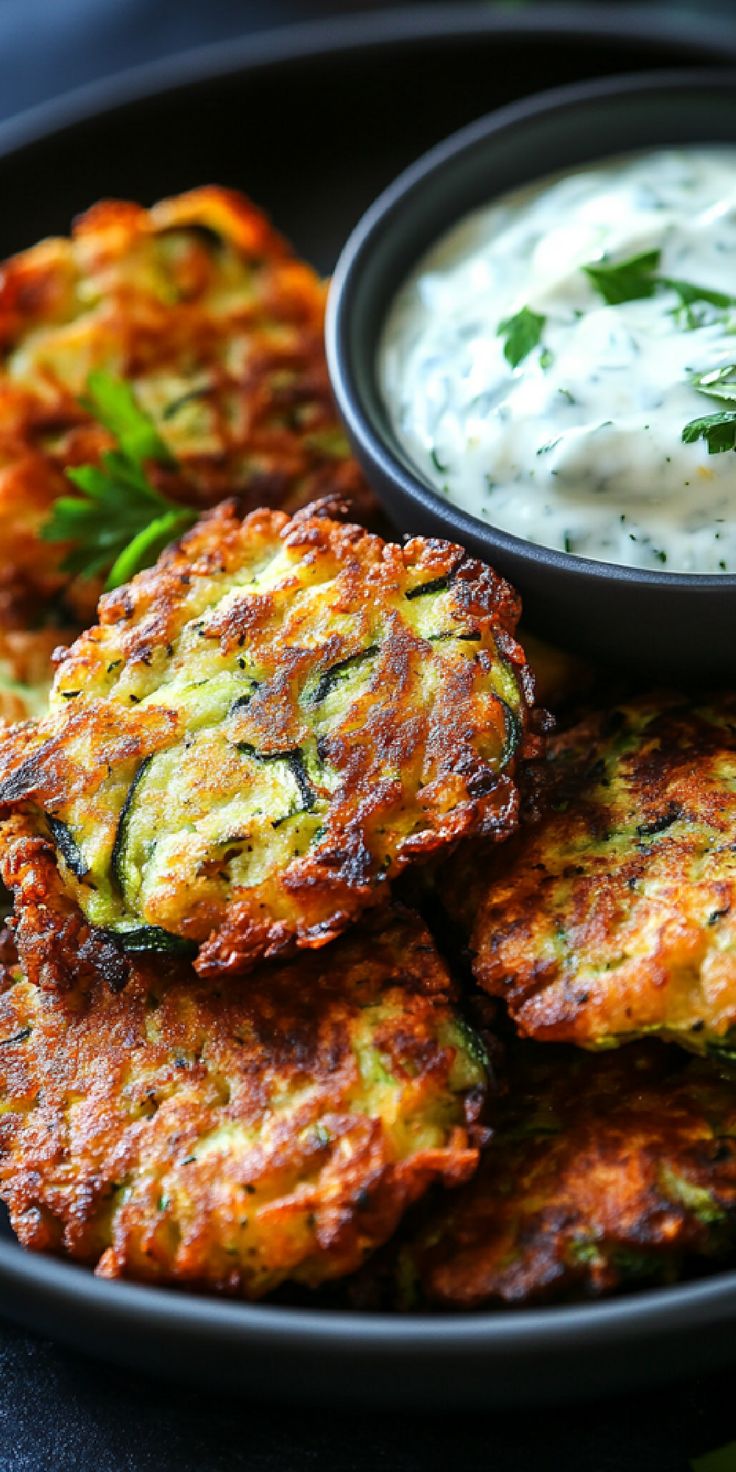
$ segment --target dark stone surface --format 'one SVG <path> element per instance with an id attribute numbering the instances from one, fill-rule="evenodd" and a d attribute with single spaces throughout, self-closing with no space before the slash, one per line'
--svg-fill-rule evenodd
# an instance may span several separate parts
<path id="1" fill-rule="evenodd" d="M 377 1472 L 412 1472 L 439 1466 L 463 1472 L 689 1472 L 692 1458 L 736 1437 L 736 1411 L 732 1404 L 732 1373 L 638 1397 L 558 1410 L 526 1411 L 509 1416 L 464 1413 L 426 1417 L 296 1410 L 184 1390 L 90 1361 L 0 1322 L 0 1472 L 240 1472 Z M 104 74 L 196 44 L 282 23 L 371 6 L 300 0 L 21 0 L 0 0 L 1 117 Z M 733 14 L 734 0 L 711 0 L 713 13 Z"/>
<path id="2" fill-rule="evenodd" d="M 668 1472 L 690 1472 L 691 1459 L 736 1435 L 731 1374 L 639 1397 L 556 1410 L 524 1411 L 512 1416 L 461 1413 L 424 1417 L 290 1409 L 182 1390 L 96 1364 L 10 1329 L 0 1334 L 0 1467 L 3 1472 L 241 1472 L 428 1472 L 435 1467 L 460 1472 Z"/>

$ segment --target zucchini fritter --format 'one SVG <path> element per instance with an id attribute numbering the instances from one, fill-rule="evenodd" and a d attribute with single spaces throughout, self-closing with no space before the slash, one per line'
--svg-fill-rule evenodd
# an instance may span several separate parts
<path id="1" fill-rule="evenodd" d="M 645 697 L 592 716 L 551 743 L 551 760 L 557 779 L 546 818 L 521 833 L 505 868 L 492 864 L 474 931 L 475 975 L 487 992 L 504 997 L 521 1032 L 539 1039 L 572 1042 L 588 1047 L 608 1047 L 632 1037 L 655 1033 L 701 1052 L 736 1055 L 736 699 L 727 693 L 705 704 L 674 697 Z"/>
<path id="2" fill-rule="evenodd" d="M 21 630 L 4 630 L 0 625 L 0 723 L 13 723 L 40 716 L 47 708 L 48 698 L 53 676 L 52 653 L 63 641 L 63 633 L 57 629 Z"/>
<path id="3" fill-rule="evenodd" d="M 32 729 L 20 728 L 0 741 L 0 806 L 15 813 L 4 848 L 3 879 L 15 891 L 19 914 L 52 886 L 57 861 L 68 897 L 96 929 L 101 950 L 193 950 L 200 975 L 216 976 L 297 946 L 320 947 L 387 894 L 388 882 L 409 864 L 472 832 L 503 838 L 516 826 L 516 763 L 537 748 L 529 727 L 532 681 L 513 635 L 518 602 L 507 584 L 452 543 L 416 539 L 401 547 L 329 518 L 330 505 L 313 507 L 291 520 L 281 512 L 258 511 L 242 521 L 227 504 L 203 521 L 155 567 L 101 602 L 101 624 L 78 639 L 57 671 L 48 718 Z M 40 927 L 50 937 L 44 975 L 51 984 L 59 956 L 52 925 Z M 42 979 L 22 940 L 21 953 L 32 982 Z"/>
<path id="4" fill-rule="evenodd" d="M 79 404 L 90 372 L 98 368 L 127 380 L 179 464 L 176 470 L 152 465 L 151 476 L 171 498 L 203 509 L 234 493 L 243 498 L 243 509 L 274 504 L 291 511 L 328 492 L 347 495 L 364 511 L 374 504 L 341 432 L 331 396 L 323 349 L 324 286 L 247 199 L 234 192 L 208 186 L 147 209 L 118 200 L 99 203 L 76 221 L 71 239 L 49 239 L 3 263 L 0 280 L 0 620 L 14 608 L 23 623 L 30 607 L 65 590 L 67 606 L 82 622 L 93 616 L 99 585 L 78 580 L 73 584 L 59 569 L 66 548 L 39 539 L 56 497 L 72 492 L 64 470 L 98 461 L 112 441 Z"/>
<path id="5" fill-rule="evenodd" d="M 544 1300 L 595 1297 L 629 1287 L 672 1281 L 697 1263 L 722 1261 L 736 1246 L 736 1081 L 721 1077 L 713 1063 L 689 1059 L 658 1044 L 642 1044 L 597 1058 L 567 1049 L 541 1049 L 530 1043 L 518 1048 L 494 1133 L 475 1178 L 458 1192 L 430 1204 L 402 1243 L 393 1245 L 355 1281 L 352 1297 L 370 1307 L 385 1302 L 404 1307 L 477 1308 L 483 1306 L 520 1306 Z"/>
<path id="6" fill-rule="evenodd" d="M 114 993 L 100 980 L 62 995 L 44 993 L 8 971 L 0 1005 L 0 1191 L 22 1244 L 33 1249 L 67 1254 L 106 1275 L 196 1286 L 258 1299 L 287 1279 L 311 1286 L 353 1270 L 393 1232 L 405 1208 L 433 1181 L 465 1181 L 478 1161 L 471 1138 L 486 1084 L 482 1047 L 450 1003 L 451 982 L 427 932 L 410 914 L 393 912 L 337 943 L 327 954 L 306 956 L 214 989 L 186 969 L 141 959 L 124 992 Z"/>

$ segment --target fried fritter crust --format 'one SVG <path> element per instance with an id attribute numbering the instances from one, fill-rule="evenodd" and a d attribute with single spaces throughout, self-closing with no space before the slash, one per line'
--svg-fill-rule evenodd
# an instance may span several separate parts
<path id="1" fill-rule="evenodd" d="M 453 1309 L 523 1305 L 543 1301 L 600 1296 L 632 1286 L 672 1281 L 700 1260 L 716 1262 L 732 1252 L 736 1241 L 736 1081 L 720 1076 L 716 1066 L 652 1043 L 597 1057 L 561 1048 L 520 1047 L 511 1068 L 508 1093 L 475 1179 L 460 1191 L 433 1203 L 401 1244 L 387 1247 L 384 1259 L 368 1266 L 351 1291 L 354 1299 L 368 1307 L 388 1303 L 405 1308 L 429 1306 Z"/>
<path id="2" fill-rule="evenodd" d="M 0 1189 L 21 1242 L 28 1248 L 68 1255 L 107 1276 L 179 1284 L 258 1299 L 287 1279 L 311 1286 L 352 1270 L 392 1233 L 406 1207 L 434 1180 L 454 1184 L 466 1180 L 478 1161 L 471 1137 L 486 1083 L 481 1050 L 449 1000 L 452 985 L 427 931 L 410 914 L 393 912 L 336 944 L 326 956 L 313 954 L 214 990 L 189 971 L 141 960 L 123 993 L 114 993 L 101 981 L 53 996 L 8 973 L 0 1002 Z"/>
<path id="3" fill-rule="evenodd" d="M 485 990 L 505 998 L 520 1031 L 537 1039 L 573 1042 L 588 1047 L 610 1046 L 632 1036 L 655 1033 L 696 1050 L 731 1054 L 736 1016 L 736 699 L 729 693 L 699 705 L 674 696 L 643 698 L 594 715 L 552 741 L 551 764 L 558 777 L 546 818 L 520 835 L 503 871 L 490 860 L 487 887 L 473 935 L 476 977 Z"/>
<path id="4" fill-rule="evenodd" d="M 150 465 L 151 478 L 172 498 L 202 509 L 236 493 L 247 511 L 256 505 L 277 505 L 291 511 L 328 492 L 351 497 L 359 515 L 369 514 L 375 504 L 347 448 L 333 405 L 323 351 L 323 322 L 326 288 L 247 199 L 233 191 L 207 186 L 146 209 L 121 200 L 101 202 L 77 220 L 70 239 L 49 239 L 5 262 L 0 272 L 0 621 L 27 622 L 29 610 L 65 590 L 67 607 L 81 623 L 92 619 L 100 585 L 77 580 L 72 587 L 59 565 L 66 549 L 38 538 L 56 497 L 73 493 L 65 469 L 98 461 L 111 440 L 78 403 L 91 369 L 103 369 L 127 380 L 179 463 L 178 471 Z"/>
<path id="5" fill-rule="evenodd" d="M 42 715 L 46 710 L 54 672 L 52 658 L 54 651 L 64 640 L 64 632 L 58 629 L 4 630 L 0 625 L 0 723 L 12 724 Z"/>
<path id="6" fill-rule="evenodd" d="M 15 891 L 19 913 L 40 894 L 53 893 L 58 862 L 67 898 L 95 925 L 126 950 L 169 947 L 173 937 L 197 947 L 196 969 L 211 978 L 297 946 L 321 947 L 387 893 L 387 885 L 401 870 L 471 832 L 505 838 L 517 822 L 516 766 L 540 744 L 531 731 L 532 681 L 513 632 L 517 598 L 502 580 L 451 543 L 415 539 L 402 547 L 331 519 L 324 505 L 290 520 L 281 512 L 258 511 L 243 521 L 226 505 L 205 520 L 155 567 L 101 602 L 101 624 L 80 638 L 58 668 L 48 720 L 10 733 L 0 745 L 0 806 L 15 814 L 4 849 L 3 881 Z M 46 977 L 60 961 L 51 923 L 41 930 L 51 938 Z M 31 980 L 39 979 L 32 958 L 22 950 Z"/>

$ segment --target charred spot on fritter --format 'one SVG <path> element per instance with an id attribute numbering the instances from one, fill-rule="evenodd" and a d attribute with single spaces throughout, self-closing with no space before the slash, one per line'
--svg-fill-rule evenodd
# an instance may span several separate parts
<path id="1" fill-rule="evenodd" d="M 15 891 L 21 920 L 30 898 L 54 885 L 48 865 L 57 864 L 66 894 L 97 932 L 126 952 L 190 948 L 200 975 L 217 976 L 298 946 L 319 947 L 338 935 L 362 910 L 386 897 L 389 882 L 408 865 L 473 832 L 505 838 L 517 824 L 516 765 L 539 746 L 531 730 L 531 679 L 513 632 L 518 602 L 504 581 L 451 543 L 415 539 L 402 547 L 331 519 L 323 505 L 290 521 L 284 513 L 260 511 L 243 520 L 227 505 L 206 519 L 153 569 L 101 602 L 101 623 L 77 640 L 58 668 L 48 719 L 0 740 L 0 807 L 14 814 L 2 861 L 5 883 Z"/>
<path id="2" fill-rule="evenodd" d="M 433 1182 L 456 1184 L 467 1179 L 478 1161 L 474 1138 L 486 1084 L 482 1048 L 454 1006 L 450 979 L 424 927 L 408 913 L 394 911 L 356 929 L 326 953 L 310 954 L 212 988 L 182 964 L 139 959 L 125 990 L 115 993 L 99 977 L 63 993 L 46 993 L 18 975 L 0 997 L 0 1192 L 22 1244 L 32 1249 L 66 1254 L 105 1275 L 192 1286 L 258 1299 L 288 1279 L 310 1287 L 353 1270 L 393 1232 L 404 1211 Z"/>
<path id="3" fill-rule="evenodd" d="M 495 1107 L 495 1127 L 475 1178 L 458 1192 L 426 1203 L 415 1223 L 349 1286 L 352 1302 L 368 1307 L 471 1309 L 595 1297 L 644 1285 L 675 1281 L 684 1271 L 724 1262 L 736 1245 L 736 1087 L 711 1061 L 691 1059 L 657 1043 L 639 1044 L 613 1054 L 594 1057 L 568 1049 L 520 1045 L 512 1058 L 505 1098 Z"/>
<path id="4" fill-rule="evenodd" d="M 518 835 L 505 867 L 490 865 L 473 939 L 476 977 L 485 989 L 506 999 L 519 1029 L 526 1035 L 598 1048 L 652 1032 L 696 1050 L 732 1056 L 736 1015 L 736 698 L 729 693 L 698 703 L 675 696 L 646 697 L 595 714 L 552 742 L 549 757 L 554 778 L 544 818 Z"/>
<path id="5" fill-rule="evenodd" d="M 162 492 L 185 505 L 206 509 L 228 495 L 238 494 L 245 509 L 271 504 L 291 511 L 329 492 L 350 498 L 358 515 L 372 515 L 376 507 L 345 442 L 332 400 L 322 343 L 326 287 L 250 203 L 238 193 L 212 187 L 199 189 L 146 209 L 120 201 L 101 202 L 76 221 L 71 238 L 48 240 L 4 263 L 0 278 L 0 615 L 17 611 L 23 624 L 30 606 L 64 591 L 68 608 L 83 621 L 93 616 L 99 584 L 66 576 L 60 566 L 67 549 L 40 536 L 58 496 L 71 494 L 66 470 L 97 462 L 110 447 L 110 437 L 81 404 L 90 371 L 102 369 L 128 382 L 176 461 L 170 468 L 151 466 Z"/>

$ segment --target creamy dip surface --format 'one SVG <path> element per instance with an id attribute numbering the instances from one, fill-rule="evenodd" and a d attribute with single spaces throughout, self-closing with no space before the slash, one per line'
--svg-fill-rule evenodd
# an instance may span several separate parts
<path id="1" fill-rule="evenodd" d="M 378 355 L 381 389 L 399 440 L 424 476 L 448 499 L 488 523 L 536 543 L 620 564 L 693 573 L 736 573 L 736 147 L 715 145 L 621 157 L 517 191 L 466 218 L 429 251 L 402 289 L 389 314 Z"/>

